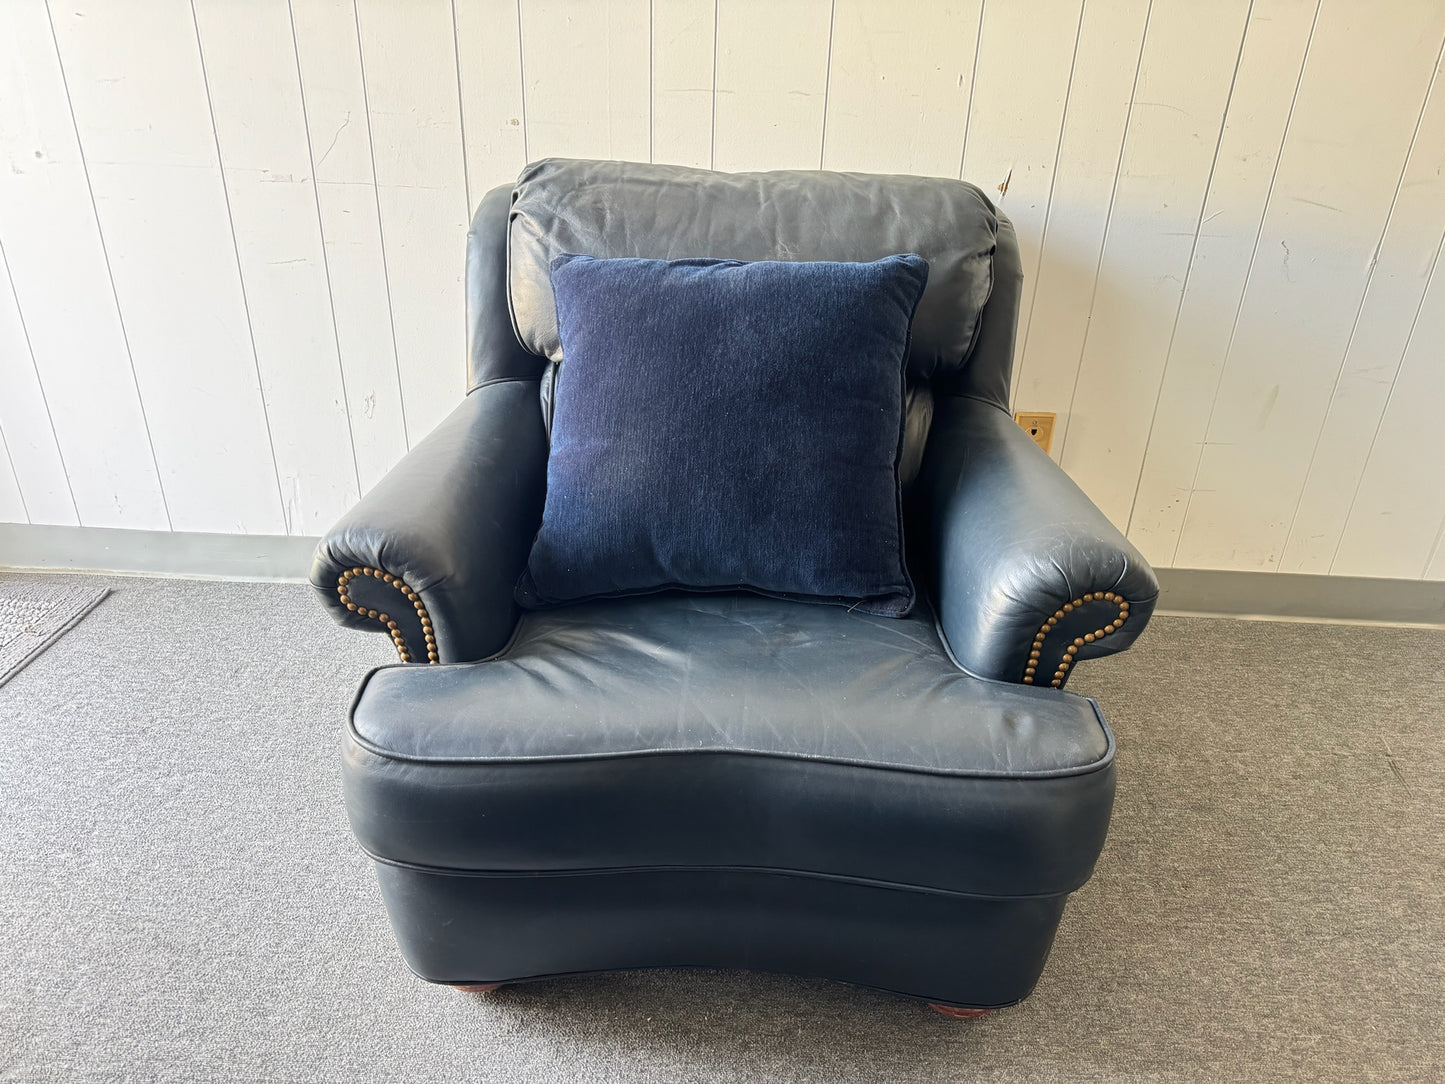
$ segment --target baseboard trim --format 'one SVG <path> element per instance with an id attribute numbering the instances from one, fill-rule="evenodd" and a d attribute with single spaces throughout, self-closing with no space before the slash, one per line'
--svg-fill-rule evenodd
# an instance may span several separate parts
<path id="1" fill-rule="evenodd" d="M 308 574 L 317 537 L 150 531 L 88 527 L 0 524 L 0 567 L 18 570 L 87 572 L 210 579 L 269 581 L 304 581 Z"/>
<path id="2" fill-rule="evenodd" d="M 1159 613 L 1281 620 L 1319 621 L 1445 627 L 1445 581 L 1432 581 L 1319 575 L 1313 574 L 1187 569 L 1156 569 L 1161 585 Z"/>
<path id="3" fill-rule="evenodd" d="M 55 526 L 0 524 L 0 568 L 262 581 L 305 581 L 318 538 L 300 536 L 240 535 Z M 1166 614 L 1289 620 L 1385 623 L 1445 627 L 1445 582 L 1220 570 L 1162 569 L 1158 571 L 1162 591 L 1158 611 Z"/>

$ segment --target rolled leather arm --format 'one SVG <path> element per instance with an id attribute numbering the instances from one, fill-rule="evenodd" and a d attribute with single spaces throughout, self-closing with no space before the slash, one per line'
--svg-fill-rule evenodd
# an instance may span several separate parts
<path id="1" fill-rule="evenodd" d="M 503 648 L 519 617 L 511 595 L 541 518 L 548 448 L 538 405 L 538 381 L 505 379 L 479 386 L 428 436 L 418 444 L 319 542 L 309 578 L 338 622 L 390 634 L 404 662 L 454 662 L 481 659 Z"/>
<path id="2" fill-rule="evenodd" d="M 976 675 L 1013 682 L 1062 688 L 1077 661 L 1123 651 L 1140 635 L 1152 612 L 1160 589 L 1152 568 L 1084 493 L 998 405 L 967 398 L 941 399 L 932 427 L 922 478 L 928 514 L 936 609 L 945 639 L 959 664 Z"/>

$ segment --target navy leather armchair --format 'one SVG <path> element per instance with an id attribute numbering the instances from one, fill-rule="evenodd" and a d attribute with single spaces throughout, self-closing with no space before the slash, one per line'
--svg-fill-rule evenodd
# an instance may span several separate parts
<path id="1" fill-rule="evenodd" d="M 346 728 L 343 781 L 355 835 L 373 858 L 403 957 L 423 979 L 474 988 L 576 972 L 687 964 L 825 975 L 919 998 L 964 1014 L 1022 1000 L 1039 977 L 1068 896 L 1088 879 L 1105 840 L 1114 790 L 1114 743 L 1095 702 L 1062 691 L 1077 663 L 1127 648 L 1148 621 L 1159 587 L 1144 559 L 1009 417 L 1008 394 L 1022 274 L 1012 226 L 976 188 L 955 181 L 796 172 L 729 176 L 676 167 L 545 160 L 481 201 L 467 241 L 470 394 L 319 544 L 310 580 L 339 621 L 392 636 L 402 661 L 365 677 Z M 542 514 L 556 349 L 536 337 L 535 318 L 549 304 L 544 259 L 550 247 L 605 256 L 866 259 L 906 250 L 927 254 L 934 270 L 916 324 L 904 460 L 911 568 L 922 599 L 912 616 L 898 620 L 748 595 L 659 594 L 520 614 L 511 596 Z M 949 260 L 984 235 L 993 281 L 967 349 L 925 354 L 933 315 L 969 301 L 950 293 Z"/>

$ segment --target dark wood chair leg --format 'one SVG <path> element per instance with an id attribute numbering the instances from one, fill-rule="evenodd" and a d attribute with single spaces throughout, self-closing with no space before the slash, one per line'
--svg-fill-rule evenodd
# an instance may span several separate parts
<path id="1" fill-rule="evenodd" d="M 933 1003 L 929 1003 L 930 1008 L 945 1016 L 957 1019 L 976 1019 L 990 1014 L 993 1010 L 982 1008 L 971 1008 L 952 1006 Z"/>
<path id="2" fill-rule="evenodd" d="M 490 984 L 453 984 L 453 988 L 460 991 L 472 993 L 489 993 L 495 991 L 505 984 L 501 983 L 492 983 Z"/>

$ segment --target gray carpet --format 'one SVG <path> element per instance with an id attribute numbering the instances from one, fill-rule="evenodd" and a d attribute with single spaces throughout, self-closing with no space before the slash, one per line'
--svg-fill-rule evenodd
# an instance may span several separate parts
<path id="1" fill-rule="evenodd" d="M 739 973 L 628 973 L 521 987 L 483 998 L 415 981 L 396 956 L 368 865 L 351 842 L 338 796 L 338 729 L 359 673 L 391 655 L 387 641 L 334 627 L 301 586 L 111 579 L 115 596 L 0 691 L 0 1080 L 232 1080 L 745 1081 L 1442 1080 L 1445 1061 L 1445 631 L 1160 618 L 1132 653 L 1082 666 L 1077 685 L 1100 699 L 1120 739 L 1119 795 L 1111 837 L 1094 880 L 1071 903 L 1042 984 L 1026 1004 L 974 1023 L 950 1021 L 907 1001 L 831 983 Z"/>
<path id="2" fill-rule="evenodd" d="M 94 582 L 0 573 L 0 686 L 4 684 L 79 621 L 106 596 L 107 588 Z"/>

